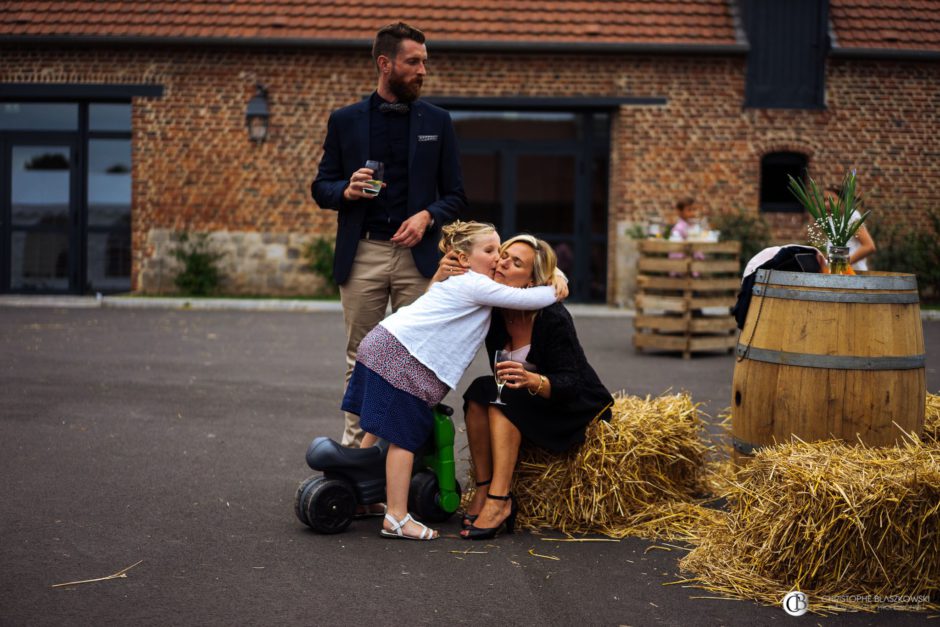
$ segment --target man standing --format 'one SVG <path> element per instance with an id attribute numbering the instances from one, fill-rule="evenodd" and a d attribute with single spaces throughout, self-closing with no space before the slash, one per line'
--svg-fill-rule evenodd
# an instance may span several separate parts
<path id="1" fill-rule="evenodd" d="M 456 219 L 467 203 L 463 187 L 455 132 L 448 112 L 418 99 L 428 65 L 424 33 L 400 21 L 378 30 L 372 52 L 378 73 L 377 88 L 368 99 L 332 112 L 329 120 L 323 154 L 311 192 L 319 207 L 338 211 L 338 228 L 335 248 L 333 278 L 340 288 L 347 336 L 347 384 L 352 372 L 359 342 L 384 317 L 389 301 L 393 311 L 412 302 L 424 292 L 437 267 L 441 225 Z M 362 436 L 358 417 L 348 413 L 342 443 L 348 446 L 357 445 Z M 375 169 L 365 166 L 367 160 L 384 163 L 385 173 L 381 190 L 377 195 L 369 194 Z"/>

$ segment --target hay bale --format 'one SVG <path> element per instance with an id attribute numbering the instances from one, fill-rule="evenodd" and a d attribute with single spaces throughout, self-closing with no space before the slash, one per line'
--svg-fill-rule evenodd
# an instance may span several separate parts
<path id="1" fill-rule="evenodd" d="M 727 493 L 729 513 L 703 522 L 697 546 L 679 565 L 696 575 L 688 583 L 736 598 L 751 599 L 776 606 L 787 592 L 798 588 L 809 595 L 811 611 L 875 610 L 879 599 L 902 599 L 895 609 L 916 609 L 910 600 L 920 601 L 920 609 L 936 609 L 940 590 L 940 446 L 909 442 L 900 447 L 870 448 L 835 441 L 811 444 L 798 442 L 768 448 L 758 453 L 749 465 L 737 472 Z"/>
<path id="2" fill-rule="evenodd" d="M 697 504 L 695 499 L 705 491 L 703 480 L 706 454 L 712 449 L 703 440 L 703 425 L 697 408 L 687 393 L 650 398 L 616 395 L 610 422 L 596 421 L 587 428 L 585 443 L 577 451 L 561 456 L 531 449 L 522 450 L 512 489 L 520 508 L 519 524 L 530 529 L 549 527 L 571 534 L 598 532 L 614 537 L 633 535 L 662 538 L 682 538 L 702 519 L 719 514 Z"/>
<path id="3" fill-rule="evenodd" d="M 934 395 L 927 392 L 926 399 L 925 421 L 923 435 L 923 441 L 927 443 L 935 443 L 940 444 L 940 395 Z"/>

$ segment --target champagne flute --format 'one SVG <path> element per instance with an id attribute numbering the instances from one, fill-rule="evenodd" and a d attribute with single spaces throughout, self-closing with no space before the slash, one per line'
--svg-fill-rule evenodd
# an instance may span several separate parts
<path id="1" fill-rule="evenodd" d="M 506 405 L 506 403 L 501 400 L 501 392 L 506 382 L 499 375 L 496 369 L 498 363 L 511 360 L 511 352 L 504 350 L 496 350 L 494 357 L 494 373 L 497 389 L 497 395 L 495 400 L 491 401 L 491 404 L 498 405 Z"/>

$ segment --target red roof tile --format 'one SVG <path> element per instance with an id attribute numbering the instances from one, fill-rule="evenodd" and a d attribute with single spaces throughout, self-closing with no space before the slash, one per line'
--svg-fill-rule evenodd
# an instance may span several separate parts
<path id="1" fill-rule="evenodd" d="M 100 0 L 96 2 L 5 2 L 0 5 L 0 37 L 20 36 L 99 37 L 104 34 L 135 38 L 283 39 L 314 44 L 319 40 L 370 41 L 378 27 L 401 19 L 424 29 L 432 42 L 576 43 L 582 44 L 738 45 L 731 9 L 727 0 L 668 0 L 664 1 L 582 0 L 404 0 L 312 1 L 307 0 L 158 2 Z"/>
<path id="2" fill-rule="evenodd" d="M 101 37 L 232 40 L 239 41 L 258 39 L 312 44 L 338 41 L 367 42 L 381 25 L 399 20 L 408 21 L 423 29 L 433 43 L 474 44 L 484 42 L 510 44 L 616 44 L 736 46 L 738 41 L 732 0 L 400 0 L 393 2 L 385 0 L 237 0 L 230 2 L 212 0 L 163 2 L 99 0 L 94 2 L 61 0 L 43 2 L 9 1 L 0 4 L 0 38 L 23 37 Z M 836 49 L 940 50 L 940 0 L 831 0 L 831 19 Z"/>
<path id="3" fill-rule="evenodd" d="M 830 17 L 835 34 L 834 47 L 840 49 L 878 49 L 940 51 L 940 0 L 831 0 Z"/>

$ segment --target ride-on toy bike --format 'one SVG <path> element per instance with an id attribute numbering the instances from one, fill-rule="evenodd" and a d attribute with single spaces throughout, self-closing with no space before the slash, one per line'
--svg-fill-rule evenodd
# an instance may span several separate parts
<path id="1" fill-rule="evenodd" d="M 346 529 L 353 519 L 357 507 L 385 502 L 385 462 L 389 444 L 382 439 L 376 446 L 363 449 L 346 448 L 328 437 L 318 437 L 311 442 L 306 453 L 306 461 L 310 467 L 324 473 L 307 479 L 300 484 L 295 494 L 295 512 L 299 520 L 317 532 L 327 534 L 339 533 Z M 445 521 L 456 511 L 461 499 L 461 489 L 455 478 L 454 444 L 455 430 L 451 417 L 454 409 L 439 403 L 433 410 L 434 427 L 427 443 L 415 456 L 415 469 L 409 489 L 409 510 L 419 519 L 425 522 L 437 523 Z"/>

